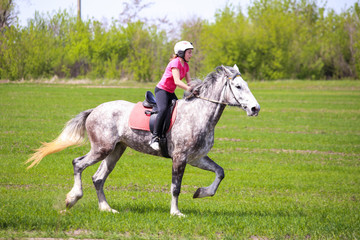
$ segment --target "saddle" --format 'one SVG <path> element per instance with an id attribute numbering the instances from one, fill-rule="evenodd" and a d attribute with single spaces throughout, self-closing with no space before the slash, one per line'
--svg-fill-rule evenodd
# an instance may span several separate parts
<path id="1" fill-rule="evenodd" d="M 129 127 L 133 129 L 153 132 L 158 110 L 155 98 L 151 91 L 147 91 L 145 95 L 145 99 L 143 102 L 139 102 L 135 105 L 130 114 L 129 123 Z M 162 127 L 162 135 L 159 140 L 159 143 L 162 154 L 165 157 L 170 158 L 168 152 L 166 134 L 172 127 L 175 121 L 176 117 L 176 100 L 173 100 L 170 108 L 168 109 L 164 123 Z"/>

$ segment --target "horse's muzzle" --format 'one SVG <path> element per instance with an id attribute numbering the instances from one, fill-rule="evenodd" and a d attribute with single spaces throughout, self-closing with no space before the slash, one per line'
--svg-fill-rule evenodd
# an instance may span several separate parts
<path id="1" fill-rule="evenodd" d="M 247 115 L 250 116 L 258 116 L 258 114 L 260 110 L 260 106 L 261 105 L 257 104 L 249 109 L 251 110 L 249 111 L 247 111 Z"/>

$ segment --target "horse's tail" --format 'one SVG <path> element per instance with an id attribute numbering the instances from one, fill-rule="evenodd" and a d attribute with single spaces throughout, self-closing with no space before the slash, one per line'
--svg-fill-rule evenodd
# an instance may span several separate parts
<path id="1" fill-rule="evenodd" d="M 25 163 L 32 163 L 26 168 L 29 169 L 38 164 L 39 164 L 42 159 L 47 155 L 61 151 L 68 147 L 76 145 L 78 146 L 85 143 L 85 124 L 86 120 L 89 115 L 94 109 L 91 109 L 84 111 L 79 114 L 75 117 L 69 121 L 68 121 L 60 135 L 56 139 L 49 143 L 44 142 L 40 148 L 35 150 L 36 151 Z"/>

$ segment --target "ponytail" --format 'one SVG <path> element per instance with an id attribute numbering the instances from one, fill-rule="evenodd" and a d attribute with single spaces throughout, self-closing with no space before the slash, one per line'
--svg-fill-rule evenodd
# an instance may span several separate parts
<path id="1" fill-rule="evenodd" d="M 170 57 L 169 62 L 177 58 L 179 56 L 175 54 L 173 54 L 171 58 Z"/>

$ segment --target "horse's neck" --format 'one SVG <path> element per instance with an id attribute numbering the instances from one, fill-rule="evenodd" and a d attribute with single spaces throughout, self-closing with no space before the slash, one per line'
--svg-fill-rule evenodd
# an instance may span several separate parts
<path id="1" fill-rule="evenodd" d="M 218 122 L 224 110 L 226 105 L 218 103 L 216 102 L 223 102 L 224 95 L 224 87 L 223 83 L 219 81 L 217 86 L 213 85 L 211 89 L 207 89 L 207 91 L 204 91 L 205 94 L 201 96 L 204 99 L 196 98 L 185 103 L 190 108 L 186 109 L 190 111 L 195 115 L 192 116 L 199 119 L 199 121 L 195 121 L 199 124 L 204 125 L 203 127 L 209 129 L 209 130 L 214 128 Z M 215 102 L 206 100 L 205 99 L 215 100 Z"/>
<path id="2" fill-rule="evenodd" d="M 207 99 L 214 100 L 215 102 L 200 99 L 200 104 L 205 111 L 209 113 L 209 121 L 215 126 L 219 120 L 224 110 L 226 105 L 219 103 L 224 101 L 224 95 L 223 88 L 222 90 L 217 92 L 217 94 L 211 93 L 205 94 L 204 98 Z M 220 86 L 221 89 L 224 86 Z"/>
<path id="3" fill-rule="evenodd" d="M 215 126 L 218 122 L 225 108 L 225 105 L 210 102 L 206 102 L 208 114 L 209 123 L 215 128 Z M 206 104 L 202 105 L 205 106 L 205 105 Z"/>
<path id="4" fill-rule="evenodd" d="M 207 128 L 215 128 L 215 127 L 219 120 L 225 108 L 225 106 L 224 105 L 211 102 L 201 99 L 195 99 L 191 102 L 186 103 L 186 104 L 190 104 L 191 111 L 194 111 L 195 115 L 194 117 L 202 120 L 198 122 L 200 122 L 205 126 L 202 127 Z"/>

